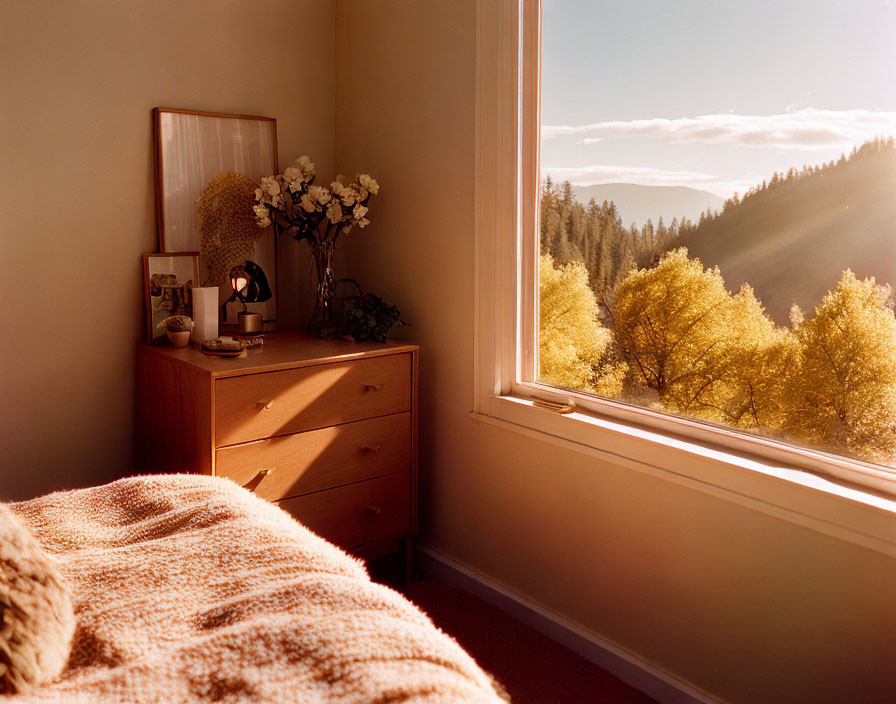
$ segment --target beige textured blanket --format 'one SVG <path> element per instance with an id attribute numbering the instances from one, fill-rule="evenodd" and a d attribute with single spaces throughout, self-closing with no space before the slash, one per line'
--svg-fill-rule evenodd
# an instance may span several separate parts
<path id="1" fill-rule="evenodd" d="M 369 581 L 362 565 L 298 524 L 281 510 L 222 478 L 166 475 L 126 479 L 105 486 L 55 494 L 12 505 L 54 559 L 72 591 L 78 623 L 70 662 L 58 681 L 6 701 L 126 704 L 183 702 L 420 703 L 499 703 L 489 679 L 451 638 L 437 630 L 423 613 L 394 591 Z"/>

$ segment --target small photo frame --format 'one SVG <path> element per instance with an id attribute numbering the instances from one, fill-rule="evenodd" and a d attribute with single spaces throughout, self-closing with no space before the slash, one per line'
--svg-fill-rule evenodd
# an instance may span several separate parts
<path id="1" fill-rule="evenodd" d="M 178 315 L 193 317 L 192 289 L 197 283 L 199 275 L 199 252 L 167 252 L 165 253 L 148 253 L 143 255 L 145 314 L 146 318 L 146 343 L 154 345 L 168 344 L 165 327 L 159 324 L 169 316 Z"/>

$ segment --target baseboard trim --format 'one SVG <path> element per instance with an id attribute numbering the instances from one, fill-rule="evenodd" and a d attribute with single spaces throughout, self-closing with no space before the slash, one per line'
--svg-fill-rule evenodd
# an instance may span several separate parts
<path id="1" fill-rule="evenodd" d="M 662 704 L 726 704 L 721 700 L 717 699 L 593 633 L 449 557 L 425 545 L 414 544 L 414 563 L 424 572 L 448 584 L 465 590 L 491 603 L 514 617 L 608 671 L 623 681 L 648 695 Z"/>

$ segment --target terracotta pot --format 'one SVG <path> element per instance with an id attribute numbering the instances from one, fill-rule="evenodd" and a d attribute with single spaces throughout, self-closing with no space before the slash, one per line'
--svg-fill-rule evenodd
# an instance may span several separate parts
<path id="1" fill-rule="evenodd" d="M 190 343 L 191 330 L 185 330 L 175 331 L 167 330 L 167 336 L 172 345 L 179 348 L 186 347 Z"/>

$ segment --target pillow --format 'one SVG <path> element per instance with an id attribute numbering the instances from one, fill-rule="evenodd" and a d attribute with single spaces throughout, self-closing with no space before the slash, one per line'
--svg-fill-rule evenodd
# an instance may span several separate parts
<path id="1" fill-rule="evenodd" d="M 75 623 L 71 598 L 58 572 L 35 538 L 18 518 L 7 506 L 0 504 L 0 694 L 10 694 L 24 691 L 32 686 L 51 681 L 61 673 L 68 659 Z"/>

